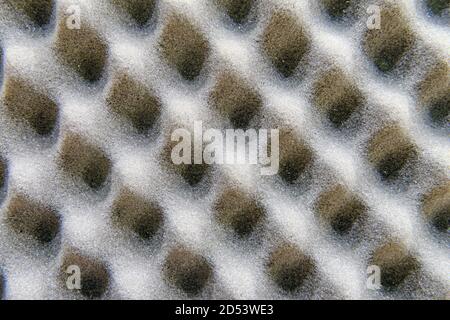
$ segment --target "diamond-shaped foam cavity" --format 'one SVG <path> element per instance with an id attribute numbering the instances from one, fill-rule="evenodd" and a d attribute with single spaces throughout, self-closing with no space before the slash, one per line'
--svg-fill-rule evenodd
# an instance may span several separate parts
<path id="1" fill-rule="evenodd" d="M 312 165 L 314 158 L 313 152 L 304 140 L 296 134 L 292 129 L 286 128 L 281 128 L 279 137 L 280 153 L 279 173 L 283 180 L 289 183 L 293 183 L 297 181 L 299 177 L 308 167 Z"/>
<path id="2" fill-rule="evenodd" d="M 213 275 L 213 268 L 206 258 L 201 255 L 182 246 L 178 246 L 171 249 L 164 262 L 163 271 L 165 277 L 169 284 L 181 290 L 190 296 L 199 295 L 211 280 Z"/>
<path id="3" fill-rule="evenodd" d="M 188 80 L 193 80 L 198 77 L 204 66 L 206 60 L 209 54 L 210 49 L 208 41 L 203 33 L 197 26 L 190 22 L 186 16 L 173 13 L 168 17 L 163 29 L 160 41 L 163 56 L 168 64 L 178 70 L 182 77 Z"/>
<path id="4" fill-rule="evenodd" d="M 6 219 L 8 225 L 18 233 L 27 235 L 42 243 L 47 243 L 53 240 L 60 231 L 60 217 L 56 210 L 50 206 L 41 203 L 34 200 L 29 197 L 22 194 L 15 194 L 10 200 L 7 208 Z"/>
<path id="5" fill-rule="evenodd" d="M 315 271 L 315 262 L 311 257 L 303 252 L 296 246 L 290 243 L 286 243 L 280 245 L 271 252 L 267 264 L 267 272 L 275 283 L 282 289 L 288 292 L 292 292 L 295 291 L 301 287 L 307 278 L 312 277 Z"/>
<path id="6" fill-rule="evenodd" d="M 385 289 L 390 290 L 394 289 L 404 282 L 406 278 L 414 273 L 420 266 L 417 260 L 411 252 L 401 243 L 395 240 L 391 240 L 375 249 L 371 257 L 370 263 L 379 267 L 381 272 L 381 284 Z"/>
<path id="7" fill-rule="evenodd" d="M 84 79 L 90 82 L 98 81 L 102 77 L 105 70 L 108 58 L 108 45 L 104 39 L 87 20 L 82 13 L 80 20 L 80 26 L 70 24 L 70 17 L 60 13 L 54 46 L 57 54 L 61 61 L 73 70 Z"/>
<path id="8" fill-rule="evenodd" d="M 314 97 L 315 105 L 326 115 L 328 119 L 334 126 L 339 127 L 343 125 L 352 115 L 360 109 L 364 101 L 362 94 L 354 83 L 340 70 L 336 69 L 332 69 L 321 75 L 314 85 Z"/>
<path id="9" fill-rule="evenodd" d="M 262 107 L 262 99 L 256 90 L 242 78 L 230 71 L 225 71 L 219 75 L 210 96 L 210 102 L 220 113 L 229 118 L 232 125 L 236 128 L 246 128 Z"/>
<path id="10" fill-rule="evenodd" d="M 161 108 L 161 104 L 159 100 L 151 90 L 147 89 L 144 85 L 127 74 L 123 73 L 115 75 L 106 97 L 106 102 L 109 108 L 116 114 L 127 120 L 139 133 L 145 133 L 152 128 L 159 117 Z"/>
<path id="11" fill-rule="evenodd" d="M 226 227 L 231 229 L 235 234 L 241 237 L 249 235 L 263 219 L 265 215 L 265 210 L 256 198 L 252 195 L 243 190 L 241 190 L 236 187 L 229 187 L 222 192 L 216 200 L 214 207 L 215 214 L 217 221 Z"/>
<path id="12" fill-rule="evenodd" d="M 148 200 L 134 193 L 127 188 L 123 188 L 115 200 L 112 209 L 112 219 L 118 225 L 134 232 L 144 239 L 148 239 L 154 236 L 162 226 L 163 222 L 163 213 L 161 207 L 156 202 Z"/>
<path id="13" fill-rule="evenodd" d="M 4 87 L 3 101 L 8 114 L 17 121 L 24 123 L 31 127 L 38 135 L 49 135 L 54 129 L 57 122 L 59 111 L 57 103 L 43 91 L 37 88 L 31 83 L 29 81 L 19 77 L 11 75 L 12 76 L 7 76 Z"/>
<path id="14" fill-rule="evenodd" d="M 262 49 L 276 69 L 285 77 L 290 77 L 295 71 L 301 60 L 308 51 L 310 47 L 310 40 L 303 26 L 299 23 L 297 18 L 291 12 L 284 10 L 276 10 L 273 14 L 269 22 L 264 31 L 262 39 Z"/>
<path id="15" fill-rule="evenodd" d="M 403 128 L 396 124 L 392 124 L 386 126 L 380 130 L 370 139 L 368 147 L 368 156 L 369 160 L 379 173 L 383 179 L 388 180 L 395 179 L 406 164 L 416 158 L 418 153 L 417 148 L 411 141 L 408 135 Z"/>
<path id="16" fill-rule="evenodd" d="M 402 58 L 412 47 L 415 41 L 414 34 L 403 12 L 401 6 L 387 0 L 381 7 L 381 14 L 380 29 L 371 29 L 367 30 L 364 39 L 364 47 L 368 56 L 379 70 L 383 72 L 390 72 L 396 67 Z"/>
<path id="17" fill-rule="evenodd" d="M 89 142 L 79 134 L 69 132 L 64 135 L 60 148 L 58 162 L 61 169 L 69 175 L 76 181 L 84 182 L 88 186 L 93 189 L 98 189 L 104 185 L 111 171 L 111 161 L 103 150 Z"/>
<path id="18" fill-rule="evenodd" d="M 450 2 L 447 0 L 426 0 L 427 5 L 433 14 L 438 15 L 442 14 L 446 10 L 448 11 L 450 7 Z"/>
<path id="19" fill-rule="evenodd" d="M 365 213 L 366 207 L 360 198 L 347 189 L 344 185 L 337 185 L 321 193 L 316 202 L 316 209 L 319 214 L 320 218 L 329 223 L 334 230 L 339 233 L 344 233 L 348 232 L 356 221 L 362 218 Z"/>

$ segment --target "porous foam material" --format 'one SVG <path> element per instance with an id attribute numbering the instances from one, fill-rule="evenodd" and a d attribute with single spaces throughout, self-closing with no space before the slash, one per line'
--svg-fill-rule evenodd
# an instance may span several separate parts
<path id="1" fill-rule="evenodd" d="M 266 1 L 200 0 L 0 0 L 0 54 L 1 60 L 0 137 L 0 299 L 177 299 L 184 298 L 207 299 L 442 299 L 450 293 L 449 218 L 450 203 L 449 76 L 450 29 L 448 1 L 414 0 L 391 1 L 371 0 L 270 0 Z M 181 127 L 192 129 L 194 120 L 203 120 L 203 128 L 280 128 L 280 173 L 274 176 L 261 176 L 257 165 L 197 165 L 175 166 L 168 158 L 171 131 Z M 69 265 L 79 265 L 82 275 L 82 290 L 68 290 L 65 280 Z M 374 263 L 381 267 L 381 290 L 367 288 L 367 267 Z M 368 30 L 367 23 L 374 11 L 366 11 L 372 4 L 381 6 L 381 29 Z M 74 19 L 80 13 L 80 30 Z"/>

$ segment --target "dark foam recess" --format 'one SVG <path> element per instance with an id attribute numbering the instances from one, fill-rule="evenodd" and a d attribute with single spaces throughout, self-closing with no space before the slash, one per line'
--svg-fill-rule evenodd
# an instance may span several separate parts
<path id="1" fill-rule="evenodd" d="M 86 185 L 95 190 L 101 188 L 105 183 L 111 171 L 111 161 L 103 150 L 89 142 L 79 134 L 69 132 L 64 135 L 60 148 L 58 162 L 61 169 L 76 180 L 84 182 Z"/>
<path id="2" fill-rule="evenodd" d="M 115 200 L 112 209 L 112 219 L 119 225 L 134 232 L 144 239 L 152 238 L 162 226 L 163 222 L 163 212 L 160 206 L 156 203 L 148 200 L 134 193 L 127 188 L 123 188 Z"/>
<path id="3" fill-rule="evenodd" d="M 388 290 L 393 290 L 405 281 L 405 279 L 418 269 L 419 265 L 418 261 L 408 249 L 401 243 L 395 240 L 391 240 L 375 249 L 371 257 L 370 263 L 379 267 L 381 272 L 381 285 Z"/>
<path id="4" fill-rule="evenodd" d="M 160 40 L 160 45 L 162 54 L 166 62 L 171 66 L 178 70 L 182 77 L 188 80 L 193 80 L 198 77 L 204 66 L 206 60 L 209 54 L 210 49 L 208 41 L 200 29 L 188 20 L 186 16 L 179 14 L 172 13 L 168 18 L 164 26 Z"/>
<path id="5" fill-rule="evenodd" d="M 197 253 L 180 246 L 171 249 L 164 262 L 163 271 L 167 281 L 190 296 L 194 296 L 200 294 L 211 279 L 213 271 L 211 264 L 201 255 Z"/>
<path id="6" fill-rule="evenodd" d="M 309 51 L 310 45 L 310 39 L 306 32 L 295 16 L 291 12 L 284 10 L 279 10 L 274 12 L 269 22 L 264 31 L 262 39 L 262 49 L 276 69 L 285 77 L 290 77 L 295 71 L 304 55 Z"/>
<path id="7" fill-rule="evenodd" d="M 220 195 L 214 204 L 214 208 L 216 219 L 224 226 L 231 229 L 237 235 L 241 237 L 249 235 L 262 221 L 265 215 L 265 210 L 256 198 L 252 195 L 243 190 L 233 187 L 231 187 L 224 190 Z"/>
<path id="8" fill-rule="evenodd" d="M 267 271 L 269 275 L 278 287 L 288 292 L 292 292 L 298 290 L 304 283 L 306 279 L 314 274 L 315 268 L 315 264 L 311 257 L 304 253 L 297 247 L 294 245 L 289 243 L 285 243 L 274 249 L 270 254 L 267 264 Z"/>

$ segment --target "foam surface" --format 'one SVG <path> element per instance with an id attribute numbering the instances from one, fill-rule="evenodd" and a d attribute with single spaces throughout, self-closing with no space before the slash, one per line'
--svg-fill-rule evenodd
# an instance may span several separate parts
<path id="1" fill-rule="evenodd" d="M 228 299 L 316 299 L 335 298 L 358 299 L 413 298 L 440 299 L 450 292 L 449 230 L 437 231 L 422 210 L 422 198 L 434 188 L 445 184 L 450 178 L 450 153 L 448 101 L 446 114 L 436 123 L 429 115 L 429 104 L 423 105 L 417 88 L 432 68 L 440 63 L 449 64 L 450 34 L 448 9 L 439 16 L 429 11 L 424 0 L 397 1 L 416 41 L 392 71 L 386 74 L 378 70 L 364 50 L 368 6 L 378 1 L 352 1 L 352 10 L 339 21 L 331 18 L 319 1 L 272 0 L 256 2 L 246 22 L 237 25 L 213 0 L 156 0 L 155 12 L 144 27 L 140 27 L 123 9 L 106 0 L 57 0 L 49 24 L 40 28 L 27 15 L 10 7 L 7 0 L 0 0 L 0 46 L 2 51 L 0 114 L 0 158 L 6 162 L 5 185 L 0 192 L 0 269 L 5 274 L 5 299 L 70 299 L 83 297 L 64 288 L 58 278 L 65 248 L 75 248 L 104 262 L 110 272 L 110 281 L 104 299 L 175 299 L 191 297 L 174 287 L 164 276 L 164 261 L 171 249 L 180 244 L 202 255 L 212 267 L 212 276 L 205 289 L 193 298 Z M 312 152 L 312 161 L 292 184 L 279 176 L 261 176 L 257 166 L 223 165 L 209 168 L 199 183 L 192 186 L 168 165 L 163 155 L 173 127 L 191 128 L 193 120 L 202 120 L 205 128 L 232 128 L 232 121 L 211 102 L 211 95 L 221 74 L 232 70 L 260 96 L 262 103 L 247 126 L 291 130 Z M 59 56 L 55 44 L 65 9 L 72 4 L 80 5 L 83 24 L 89 24 L 106 43 L 107 61 L 99 81 L 87 81 Z M 194 80 L 186 79 L 164 56 L 160 43 L 168 17 L 174 13 L 184 15 L 207 40 L 209 49 L 203 68 Z M 264 32 L 275 10 L 288 10 L 308 36 L 310 46 L 291 75 L 287 79 L 274 66 L 262 48 Z M 11 77 L 22 79 L 58 105 L 58 118 L 51 135 L 42 135 L 8 113 L 4 99 L 6 84 Z M 388 239 L 397 239 L 409 249 L 420 264 L 419 270 L 393 291 L 367 289 L 366 282 L 371 253 Z M 6 220 L 10 200 L 20 192 L 57 210 L 61 220 L 61 230 L 53 241 L 44 245 L 14 231 Z M 107 102 L 115 77 L 124 73 L 140 83 L 158 102 L 158 116 L 147 134 L 142 134 L 124 117 L 110 109 Z M 104 153 L 112 164 L 105 185 L 94 190 L 74 179 L 59 162 L 65 134 L 75 133 Z M 416 152 L 414 159 L 404 166 L 393 181 L 384 181 L 369 158 L 369 140 L 384 128 L 394 123 L 399 126 Z M 264 217 L 249 237 L 239 238 L 216 219 L 215 204 L 224 189 L 234 186 L 253 195 L 263 207 Z M 163 222 L 153 238 L 145 241 L 129 230 L 117 226 L 112 220 L 114 203 L 123 188 L 157 205 L 163 212 Z M 266 267 L 270 253 L 283 242 L 291 242 L 314 261 L 317 270 L 296 292 L 284 292 L 270 277 Z M 327 109 L 317 105 L 316 82 L 331 70 L 339 70 L 361 94 L 360 104 L 343 124 L 336 127 L 327 117 Z M 338 234 L 316 211 L 317 198 L 337 185 L 342 185 L 365 204 L 365 215 L 345 235 Z"/>

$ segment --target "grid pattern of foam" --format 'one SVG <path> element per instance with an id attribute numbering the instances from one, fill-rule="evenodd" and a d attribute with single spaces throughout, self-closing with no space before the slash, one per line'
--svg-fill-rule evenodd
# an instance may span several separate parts
<path id="1" fill-rule="evenodd" d="M 0 44 L 2 56 L 2 92 L 0 106 L 0 154 L 4 168 L 0 214 L 0 259 L 5 299 L 42 299 L 83 298 L 77 293 L 66 289 L 59 276 L 67 248 L 73 248 L 104 263 L 109 280 L 103 298 L 135 299 L 220 298 L 246 299 L 393 298 L 444 298 L 450 290 L 450 265 L 448 229 L 438 230 L 424 211 L 434 215 L 436 206 L 442 206 L 444 225 L 448 222 L 448 199 L 450 154 L 448 100 L 444 100 L 435 119 L 429 109 L 438 86 L 448 95 L 450 36 L 448 9 L 437 16 L 427 6 L 427 1 L 397 1 L 413 39 L 392 71 L 386 72 L 371 59 L 364 46 L 368 5 L 381 1 L 354 1 L 341 19 L 326 12 L 326 1 L 256 1 L 244 22 L 234 22 L 216 2 L 207 0 L 157 0 L 151 18 L 142 28 L 113 1 L 55 1 L 49 19 L 39 27 L 24 10 L 14 9 L 14 1 L 0 0 Z M 248 121 L 248 127 L 277 128 L 289 131 L 291 138 L 281 138 L 280 146 L 301 140 L 311 154 L 298 176 L 260 176 L 258 166 L 228 165 L 210 167 L 200 180 L 190 183 L 162 157 L 172 128 L 192 126 L 192 120 L 202 120 L 205 128 L 231 128 L 236 120 L 228 116 L 227 97 L 210 98 L 214 90 L 240 94 L 215 85 L 223 72 L 231 72 L 250 87 L 252 101 L 262 100 Z M 61 29 L 70 13 L 65 10 L 72 4 L 80 5 L 82 26 L 89 25 L 105 44 L 106 60 L 100 77 L 77 73 L 58 50 Z M 373 252 L 391 238 L 407 247 L 420 267 L 394 290 L 368 290 L 366 270 Z M 107 102 L 118 76 L 137 81 L 154 97 L 156 120 L 149 119 L 150 130 L 143 134 L 118 112 L 113 112 Z M 307 41 L 307 48 L 292 68 L 281 63 L 280 69 L 270 58 L 270 48 L 265 51 L 267 29 L 275 12 L 288 12 L 301 27 Z M 173 14 L 183 15 L 201 35 L 191 31 L 182 35 L 198 42 L 191 58 L 198 58 L 203 41 L 207 41 L 207 53 L 198 75 L 192 70 L 184 74 L 171 65 L 161 44 L 165 27 Z M 276 245 L 289 242 L 313 260 L 315 271 L 296 291 L 282 290 L 268 270 L 268 260 Z M 156 234 L 148 239 L 114 223 L 113 206 L 124 189 L 156 204 L 161 217 Z M 228 188 L 239 192 L 256 198 L 263 216 L 250 235 L 238 236 L 216 217 L 217 200 Z M 180 290 L 169 281 L 178 271 L 164 275 L 165 260 L 172 248 L 180 245 L 204 257 L 211 269 L 196 274 L 209 279 L 202 292 Z M 353 207 L 364 207 L 364 212 L 345 233 L 337 232 L 326 215 L 348 197 Z M 93 179 L 86 186 L 65 171 L 78 170 L 75 164 L 60 165 L 65 148 L 77 164 L 92 156 L 107 167 L 103 181 L 101 164 L 94 169 L 101 186 Z M 11 212 L 27 211 L 17 194 L 33 200 L 40 209 L 30 209 L 46 226 L 30 226 L 26 216 L 19 227 L 10 221 Z M 396 154 L 393 160 L 401 162 L 405 151 L 410 159 L 393 179 L 383 179 L 380 162 L 384 152 Z M 333 115 L 329 105 L 342 98 L 349 111 L 343 122 L 340 114 Z M 443 71 L 443 81 L 421 86 L 433 68 Z M 26 109 L 27 98 L 43 108 L 38 116 Z M 395 128 L 387 138 L 374 139 L 383 129 Z M 51 242 L 35 241 L 36 233 L 51 237 Z M 288 38 L 294 48 L 297 30 L 293 29 Z M 337 97 L 327 85 L 330 81 L 338 88 Z M 213 106 L 217 99 L 225 104 L 225 110 Z M 149 124 L 137 117 L 137 127 Z M 93 44 L 94 55 L 99 54 L 98 42 Z M 47 111 L 56 106 L 56 117 Z M 249 116 L 244 111 L 237 120 Z M 356 100 L 357 110 L 349 107 Z"/>

